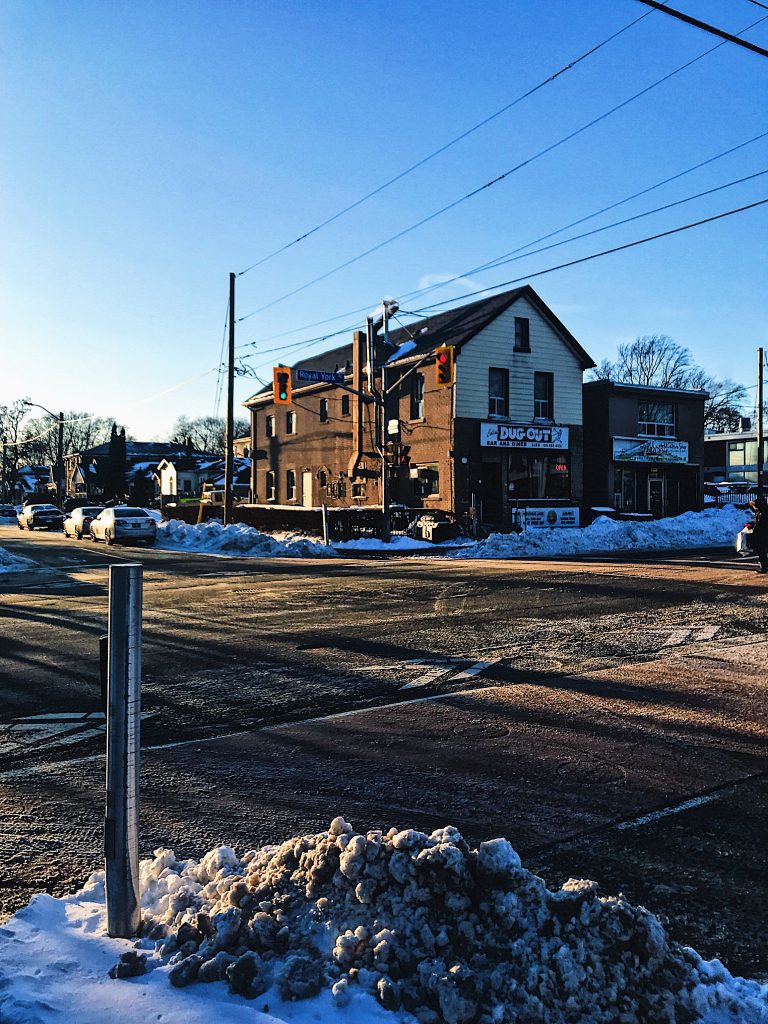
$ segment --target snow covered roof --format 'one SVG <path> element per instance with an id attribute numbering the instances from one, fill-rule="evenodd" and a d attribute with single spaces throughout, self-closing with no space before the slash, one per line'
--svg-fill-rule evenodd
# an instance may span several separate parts
<path id="1" fill-rule="evenodd" d="M 402 349 L 401 354 L 388 358 L 388 363 L 401 358 L 412 359 L 428 355 L 440 345 L 451 345 L 458 350 L 519 299 L 524 297 L 547 319 L 575 354 L 585 370 L 595 365 L 593 360 L 529 284 L 521 287 L 462 306 L 441 312 L 398 330 L 390 331 L 389 340 L 395 350 Z M 293 365 L 294 371 L 304 368 L 330 370 L 350 364 L 353 357 L 353 347 L 350 343 L 324 353 L 311 356 Z M 248 405 L 272 395 L 272 385 L 268 384 L 242 404 Z"/>

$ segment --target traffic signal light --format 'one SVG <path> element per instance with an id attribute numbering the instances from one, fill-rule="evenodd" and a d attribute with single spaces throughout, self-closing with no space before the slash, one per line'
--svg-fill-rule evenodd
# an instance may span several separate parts
<path id="1" fill-rule="evenodd" d="M 454 382 L 454 350 L 452 346 L 441 346 L 436 349 L 435 355 L 436 357 L 436 384 L 438 387 L 451 386 Z"/>
<path id="2" fill-rule="evenodd" d="M 275 404 L 291 404 L 292 400 L 291 373 L 290 368 L 286 367 L 275 367 L 273 370 L 273 395 Z"/>

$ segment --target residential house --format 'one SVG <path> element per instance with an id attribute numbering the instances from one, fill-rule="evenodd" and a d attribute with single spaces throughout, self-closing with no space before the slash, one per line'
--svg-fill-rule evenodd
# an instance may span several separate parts
<path id="1" fill-rule="evenodd" d="M 356 331 L 352 343 L 296 363 L 292 371 L 293 404 L 276 406 L 270 385 L 246 401 L 252 421 L 253 500 L 260 504 L 279 504 L 381 507 L 381 444 L 388 452 L 390 502 L 412 507 L 468 512 L 473 506 L 485 522 L 508 526 L 517 507 L 577 508 L 582 499 L 582 374 L 595 363 L 530 285 L 431 316 L 374 340 L 375 386 L 389 392 L 383 418 L 369 398 L 365 335 Z M 450 386 L 437 386 L 435 351 L 441 346 L 453 347 L 456 377 Z M 343 375 L 344 387 L 336 383 L 302 383 L 301 371 L 309 368 Z M 383 420 L 382 437 L 376 437 L 378 420 Z"/>
<path id="2" fill-rule="evenodd" d="M 672 516 L 702 507 L 704 448 L 704 407 L 708 395 L 705 391 L 650 387 L 600 380 L 584 383 L 585 505 L 611 509 L 625 513 L 651 514 L 657 517 Z"/>
<path id="3" fill-rule="evenodd" d="M 145 502 L 159 495 L 159 487 L 155 477 L 157 466 L 162 459 L 188 454 L 192 450 L 189 444 L 154 442 L 125 441 L 125 479 L 127 495 L 139 502 Z M 66 493 L 68 497 L 87 497 L 93 500 L 112 497 L 112 469 L 110 458 L 110 444 L 107 442 L 83 451 L 64 456 L 65 469 Z"/>
<path id="4" fill-rule="evenodd" d="M 159 482 L 160 498 L 164 503 L 186 498 L 190 499 L 199 498 L 202 494 L 204 484 L 210 484 L 215 491 L 224 489 L 225 469 L 225 461 L 213 454 L 197 453 L 164 459 L 158 464 L 156 473 Z M 250 459 L 235 457 L 233 465 L 233 490 L 236 497 L 245 498 L 249 496 L 251 468 Z"/>
<path id="5" fill-rule="evenodd" d="M 49 494 L 48 501 L 54 501 L 56 487 L 53 476 L 53 468 L 49 465 L 35 465 L 18 466 L 12 488 L 10 488 L 11 474 L 8 474 L 8 485 L 10 492 L 8 500 L 14 503 L 24 503 L 30 495 L 37 496 L 47 493 Z"/>

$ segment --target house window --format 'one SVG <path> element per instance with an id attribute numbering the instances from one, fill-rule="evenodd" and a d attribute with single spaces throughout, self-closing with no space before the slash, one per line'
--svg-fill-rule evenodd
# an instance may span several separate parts
<path id="1" fill-rule="evenodd" d="M 415 467 L 417 475 L 414 479 L 414 495 L 418 497 L 436 496 L 439 495 L 439 468 L 437 464 L 427 465 L 428 466 Z"/>
<path id="2" fill-rule="evenodd" d="M 526 352 L 530 352 L 530 322 L 528 318 L 520 317 L 515 317 L 515 342 L 514 347 L 516 351 Z"/>
<path id="3" fill-rule="evenodd" d="M 286 500 L 291 501 L 296 500 L 296 474 L 294 470 L 287 470 L 286 475 Z"/>
<path id="4" fill-rule="evenodd" d="M 366 498 L 366 488 L 364 482 L 357 482 L 359 483 L 352 482 L 352 498 Z"/>
<path id="5" fill-rule="evenodd" d="M 324 489 L 327 485 L 327 473 L 323 470 L 319 470 L 317 474 L 317 479 L 320 487 Z"/>
<path id="6" fill-rule="evenodd" d="M 410 420 L 424 419 L 424 375 L 420 374 L 414 374 L 412 380 L 410 400 Z"/>
<path id="7" fill-rule="evenodd" d="M 274 415 L 268 415 L 266 418 L 266 437 L 270 438 L 275 436 L 276 430 L 276 421 Z"/>
<path id="8" fill-rule="evenodd" d="M 319 418 L 321 423 L 325 423 L 329 421 L 328 400 L 324 398 L 320 400 L 319 407 Z"/>
<path id="9" fill-rule="evenodd" d="M 507 369 L 490 367 L 489 372 L 489 391 L 488 412 L 489 416 L 509 417 L 509 374 Z"/>
<path id="10" fill-rule="evenodd" d="M 292 434 L 296 434 L 296 413 L 291 411 L 286 413 L 286 433 L 290 435 Z"/>
<path id="11" fill-rule="evenodd" d="M 345 416 L 350 415 L 350 397 L 347 393 L 341 396 L 341 414 Z"/>
<path id="12" fill-rule="evenodd" d="M 729 445 L 729 466 L 744 466 L 746 463 L 746 454 L 745 452 L 746 446 L 744 442 L 731 442 Z"/>
<path id="13" fill-rule="evenodd" d="M 675 427 L 675 407 L 673 403 L 659 402 L 639 402 L 638 431 L 639 435 L 655 437 L 674 437 L 676 432 Z"/>
<path id="14" fill-rule="evenodd" d="M 266 501 L 274 501 L 276 496 L 275 493 L 275 473 L 272 471 L 267 471 L 266 476 Z"/>
<path id="15" fill-rule="evenodd" d="M 554 374 L 547 372 L 534 372 L 534 418 L 550 420 L 554 418 L 553 398 L 554 384 Z"/>

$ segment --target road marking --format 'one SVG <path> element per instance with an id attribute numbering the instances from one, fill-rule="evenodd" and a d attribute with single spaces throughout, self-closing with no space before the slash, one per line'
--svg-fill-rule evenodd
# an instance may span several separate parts
<path id="1" fill-rule="evenodd" d="M 431 666 L 416 679 L 403 685 L 400 689 L 416 688 L 429 685 L 439 678 L 448 675 L 447 682 L 464 682 L 477 676 L 502 659 L 498 658 L 488 661 L 479 661 L 465 669 L 455 673 L 456 667 L 455 662 L 469 660 L 464 658 L 452 658 L 450 659 L 415 659 L 409 664 L 423 664 Z"/>
<path id="2" fill-rule="evenodd" d="M 628 821 L 618 823 L 615 827 L 619 830 L 626 830 L 641 827 L 665 817 L 674 815 L 703 805 L 718 799 L 722 796 L 721 790 L 706 795 L 692 798 L 681 803 L 655 811 Z"/>
<path id="3" fill-rule="evenodd" d="M 480 674 L 493 665 L 501 661 L 501 658 L 495 658 L 489 661 L 479 661 L 467 669 L 462 671 L 450 679 L 450 682 L 458 682 L 470 679 Z"/>
<path id="4" fill-rule="evenodd" d="M 710 640 L 715 638 L 720 629 L 720 625 L 710 624 L 702 627 L 686 628 L 681 628 L 673 631 L 661 647 L 669 647 L 681 645 L 687 642 L 698 642 Z"/>

